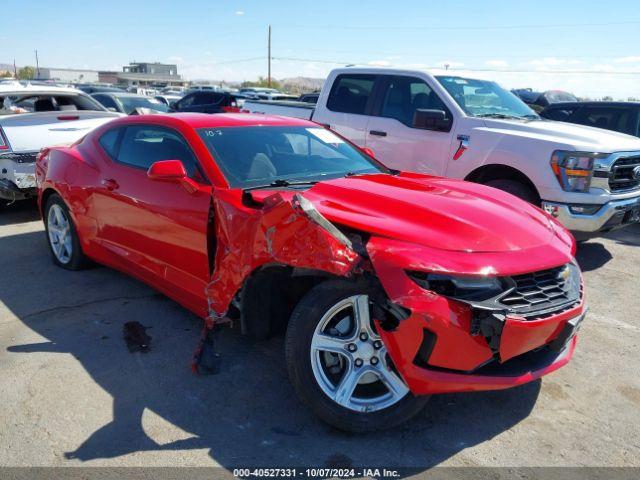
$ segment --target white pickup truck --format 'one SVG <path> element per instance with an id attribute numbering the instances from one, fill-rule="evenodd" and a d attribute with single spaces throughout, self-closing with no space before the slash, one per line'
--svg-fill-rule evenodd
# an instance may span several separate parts
<path id="1" fill-rule="evenodd" d="M 493 82 L 449 75 L 436 76 L 420 71 L 371 68 L 343 68 L 332 71 L 325 83 L 315 107 L 297 102 L 246 101 L 242 111 L 307 118 L 329 127 L 361 147 L 370 149 L 378 160 L 392 168 L 464 179 L 496 187 L 540 206 L 574 232 L 596 233 L 640 221 L 640 139 L 601 129 L 544 120 L 514 95 Z"/>
<path id="2" fill-rule="evenodd" d="M 24 85 L 17 82 L 0 85 L 0 208 L 8 203 L 29 198 L 36 194 L 35 171 L 36 154 L 44 147 L 74 142 L 94 128 L 122 115 L 108 111 L 92 98 L 79 90 L 45 85 Z"/>

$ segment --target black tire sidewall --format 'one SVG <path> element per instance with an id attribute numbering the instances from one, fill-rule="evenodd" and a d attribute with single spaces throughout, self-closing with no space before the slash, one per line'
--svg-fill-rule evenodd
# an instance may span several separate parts
<path id="1" fill-rule="evenodd" d="M 529 187 L 520 181 L 508 179 L 498 179 L 494 180 L 486 181 L 485 185 L 495 188 L 515 196 L 527 202 L 535 205 L 539 203 L 537 196 Z"/>
<path id="2" fill-rule="evenodd" d="M 75 224 L 67 206 L 61 197 L 57 194 L 53 194 L 47 198 L 44 214 L 44 221 L 46 237 L 52 259 L 55 264 L 63 268 L 70 270 L 78 270 L 84 268 L 87 262 L 86 258 L 82 250 L 76 229 Z M 69 263 L 63 263 L 59 261 L 54 252 L 52 247 L 48 229 L 48 217 L 50 208 L 55 204 L 60 206 L 64 212 L 69 222 L 72 239 L 72 254 Z"/>
<path id="3" fill-rule="evenodd" d="M 319 322 L 329 308 L 347 297 L 363 293 L 374 294 L 376 289 L 368 282 L 337 279 L 325 281 L 312 289 L 298 304 L 293 312 L 287 329 L 285 348 L 286 361 L 290 379 L 303 403 L 309 407 L 315 414 L 327 423 L 341 430 L 359 433 L 390 428 L 405 422 L 420 411 L 428 400 L 427 396 L 417 397 L 410 393 L 397 403 L 382 410 L 368 413 L 352 411 L 337 404 L 326 395 L 316 381 L 311 364 L 310 350 L 312 337 Z"/>

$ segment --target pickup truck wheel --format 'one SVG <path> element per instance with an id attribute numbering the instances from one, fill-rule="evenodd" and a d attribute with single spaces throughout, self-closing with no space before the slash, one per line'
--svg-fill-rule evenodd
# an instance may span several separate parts
<path id="1" fill-rule="evenodd" d="M 373 290 L 362 283 L 340 280 L 329 280 L 313 288 L 297 305 L 291 317 L 286 334 L 286 361 L 290 378 L 300 398 L 316 415 L 329 424 L 339 429 L 354 432 L 364 432 L 385 429 L 401 424 L 419 412 L 428 400 L 427 396 L 418 397 L 414 396 L 396 371 L 378 334 L 370 314 L 370 300 Z"/>
<path id="2" fill-rule="evenodd" d="M 528 186 L 520 181 L 508 179 L 496 179 L 485 182 L 485 185 L 504 191 L 513 195 L 532 204 L 537 205 L 539 204 L 539 200 L 535 192 Z"/>
<path id="3" fill-rule="evenodd" d="M 47 200 L 45 211 L 45 228 L 50 249 L 54 263 L 63 268 L 71 270 L 78 270 L 84 268 L 87 264 L 87 260 L 82 251 L 76 229 L 70 214 L 66 205 L 59 195 L 53 194 Z"/>

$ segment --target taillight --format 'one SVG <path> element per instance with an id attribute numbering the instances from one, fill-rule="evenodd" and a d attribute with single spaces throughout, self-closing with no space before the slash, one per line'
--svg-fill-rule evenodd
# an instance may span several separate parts
<path id="1" fill-rule="evenodd" d="M 3 131 L 1 127 L 0 128 L 0 150 L 8 150 L 9 148 L 8 143 L 5 136 Z"/>
<path id="2" fill-rule="evenodd" d="M 230 113 L 239 113 L 240 111 L 240 109 L 236 106 L 223 106 L 222 109 L 223 112 Z"/>

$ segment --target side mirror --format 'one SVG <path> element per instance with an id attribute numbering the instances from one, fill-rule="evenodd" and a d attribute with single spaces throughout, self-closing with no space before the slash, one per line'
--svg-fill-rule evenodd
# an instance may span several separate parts
<path id="1" fill-rule="evenodd" d="M 375 160 L 375 154 L 373 150 L 367 147 L 361 147 L 360 150 L 368 156 L 374 158 Z"/>
<path id="2" fill-rule="evenodd" d="M 165 181 L 176 181 L 181 180 L 187 177 L 187 174 L 183 164 L 180 160 L 164 160 L 162 161 L 157 161 L 150 166 L 147 173 L 148 178 L 152 180 Z"/>
<path id="3" fill-rule="evenodd" d="M 451 130 L 453 120 L 449 117 L 448 119 L 446 112 L 442 110 L 422 109 L 418 109 L 414 112 L 413 127 L 422 129 L 447 132 Z"/>
<path id="4" fill-rule="evenodd" d="M 198 191 L 198 184 L 193 180 L 187 176 L 186 170 L 183 164 L 180 160 L 162 160 L 154 163 L 150 166 L 147 172 L 147 176 L 150 180 L 180 183 L 188 193 L 192 194 Z"/>

